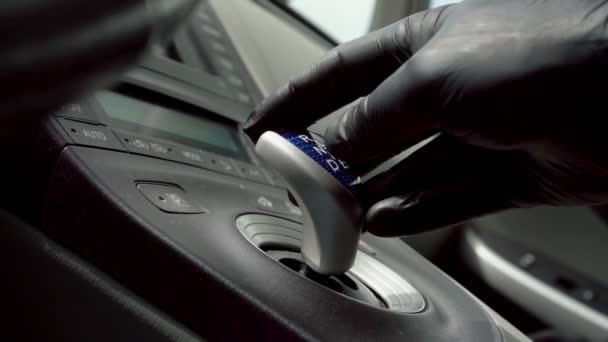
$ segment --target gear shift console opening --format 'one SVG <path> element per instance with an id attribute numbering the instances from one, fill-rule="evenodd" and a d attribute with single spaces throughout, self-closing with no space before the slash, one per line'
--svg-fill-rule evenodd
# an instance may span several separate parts
<path id="1" fill-rule="evenodd" d="M 240 233 L 255 247 L 270 258 L 286 267 L 285 271 L 297 273 L 305 281 L 312 281 L 335 293 L 338 293 L 363 303 L 396 312 L 412 314 L 423 311 L 426 306 L 424 298 L 408 281 L 374 256 L 361 251 L 356 251 L 354 264 L 347 272 L 337 275 L 324 275 L 317 272 L 306 265 L 300 251 L 304 234 L 304 226 L 294 221 L 272 216 L 260 214 L 245 214 L 236 218 L 236 225 Z"/>
<path id="2" fill-rule="evenodd" d="M 367 304 L 377 307 L 387 309 L 388 307 L 384 301 L 377 294 L 356 278 L 348 274 L 336 275 L 325 275 L 318 273 L 309 267 L 303 262 L 300 254 L 286 251 L 267 251 L 268 255 L 283 265 L 304 277 L 312 281 L 333 291 Z"/>

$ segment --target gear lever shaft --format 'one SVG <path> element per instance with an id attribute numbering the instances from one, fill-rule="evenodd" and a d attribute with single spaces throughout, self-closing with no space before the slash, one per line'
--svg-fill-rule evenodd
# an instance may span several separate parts
<path id="1" fill-rule="evenodd" d="M 301 252 L 307 265 L 318 273 L 329 275 L 345 273 L 353 264 L 361 231 L 363 216 L 363 211 L 358 201 L 348 188 L 354 179 L 348 172 L 348 166 L 328 153 L 324 146 L 314 140 L 307 134 L 280 134 L 268 131 L 258 139 L 255 150 L 261 159 L 284 177 L 288 184 L 289 189 L 303 210 L 303 243 Z"/>

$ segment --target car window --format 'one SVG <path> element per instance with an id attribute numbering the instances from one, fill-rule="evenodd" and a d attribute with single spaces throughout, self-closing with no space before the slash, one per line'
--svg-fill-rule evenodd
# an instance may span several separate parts
<path id="1" fill-rule="evenodd" d="M 330 1 L 322 0 L 288 0 L 286 5 L 301 15 L 311 23 L 339 43 L 348 41 L 368 33 L 370 26 L 374 9 L 376 4 L 376 0 L 334 0 Z"/>
<path id="2" fill-rule="evenodd" d="M 441 6 L 449 4 L 454 3 L 460 2 L 462 0 L 430 0 L 430 6 L 428 7 L 432 8 Z"/>
<path id="3" fill-rule="evenodd" d="M 370 31 L 375 9 L 377 5 L 382 4 L 382 2 L 377 0 L 333 0 L 329 1 L 325 0 L 285 0 L 282 3 L 291 10 L 295 12 L 319 30 L 331 38 L 337 43 L 342 43 L 364 35 Z M 461 0 L 429 0 L 429 7 L 431 8 L 457 2 Z"/>

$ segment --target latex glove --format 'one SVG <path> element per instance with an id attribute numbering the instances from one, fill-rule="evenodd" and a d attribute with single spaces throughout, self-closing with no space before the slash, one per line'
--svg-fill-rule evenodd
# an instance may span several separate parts
<path id="1" fill-rule="evenodd" d="M 540 205 L 570 205 L 602 203 L 608 201 L 608 127 L 604 120 L 608 96 L 605 84 L 608 80 L 608 1 L 592 0 L 466 0 L 459 4 L 415 14 L 397 23 L 336 48 L 309 70 L 293 79 L 259 105 L 246 125 L 246 130 L 254 139 L 266 130 L 280 128 L 302 129 L 328 113 L 360 97 L 358 105 L 346 110 L 338 121 L 326 130 L 325 142 L 332 153 L 358 167 L 374 165 L 435 133 L 442 132 L 441 136 L 396 166 L 363 185 L 363 199 L 370 207 L 366 219 L 366 228 L 378 235 L 403 235 L 453 224 L 502 209 Z"/>

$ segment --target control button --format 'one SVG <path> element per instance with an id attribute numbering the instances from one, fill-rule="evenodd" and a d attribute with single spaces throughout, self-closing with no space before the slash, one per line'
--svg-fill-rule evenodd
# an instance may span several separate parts
<path id="1" fill-rule="evenodd" d="M 150 145 L 151 150 L 158 153 L 165 154 L 169 153 L 170 149 L 167 146 L 152 142 Z"/>
<path id="2" fill-rule="evenodd" d="M 531 268 L 536 262 L 536 258 L 534 254 L 530 253 L 525 253 L 519 260 L 519 264 L 522 268 L 527 269 Z"/>
<path id="3" fill-rule="evenodd" d="M 181 188 L 174 186 L 150 183 L 139 183 L 137 186 L 138 190 L 153 204 L 162 211 L 171 213 L 192 214 L 209 212 L 207 210 L 190 198 L 187 195 Z"/>
<path id="4" fill-rule="evenodd" d="M 96 110 L 96 104 L 93 99 L 82 99 L 77 101 L 76 101 L 65 104 L 58 108 L 53 111 L 52 115 L 60 117 L 72 118 L 95 123 L 99 122 Z"/>
<path id="5" fill-rule="evenodd" d="M 590 289 L 586 289 L 581 292 L 581 297 L 584 301 L 589 302 L 591 302 L 595 300 L 597 296 L 596 297 L 596 293 L 592 290 Z"/>
<path id="6" fill-rule="evenodd" d="M 258 194 L 252 197 L 252 201 L 257 208 L 267 211 L 279 214 L 293 216 L 298 217 L 302 217 L 302 210 L 298 207 L 294 205 L 287 199 L 282 199 L 271 196 L 260 194 Z"/>
<path id="7" fill-rule="evenodd" d="M 57 118 L 60 124 L 74 141 L 76 144 L 99 147 L 124 151 L 124 148 L 111 130 L 106 127 L 99 125 L 90 124 L 72 120 L 61 118 Z"/>
<path id="8" fill-rule="evenodd" d="M 267 179 L 265 175 L 259 167 L 241 162 L 235 162 L 242 177 L 247 179 L 266 184 L 271 184 L 269 180 Z"/>
<path id="9" fill-rule="evenodd" d="M 168 143 L 148 138 L 144 138 L 120 132 L 116 133 L 130 152 L 152 156 L 177 161 L 184 161 L 175 153 L 174 146 Z"/>
<path id="10" fill-rule="evenodd" d="M 63 105 L 55 110 L 52 115 L 61 116 L 70 116 L 75 115 L 76 117 L 80 117 L 85 110 L 84 107 L 87 105 L 85 105 L 80 102 L 71 102 L 73 103 L 68 103 Z"/>
<path id="11" fill-rule="evenodd" d="M 211 169 L 222 172 L 227 174 L 236 176 L 240 176 L 238 170 L 237 172 L 236 166 L 231 159 L 223 157 L 210 153 L 206 153 L 209 159 L 210 163 L 209 165 Z"/>
<path id="12" fill-rule="evenodd" d="M 216 84 L 220 87 L 224 89 L 228 89 L 228 86 L 226 82 L 222 79 L 217 78 L 219 79 L 216 80 Z"/>
<path id="13" fill-rule="evenodd" d="M 246 94 L 242 92 L 238 92 L 237 95 L 237 99 L 241 102 L 245 103 L 249 103 L 251 102 L 251 98 Z"/>
<path id="14" fill-rule="evenodd" d="M 212 18 L 210 17 L 208 13 L 203 10 L 197 12 L 196 17 L 202 21 L 207 22 L 211 22 Z"/>
<path id="15" fill-rule="evenodd" d="M 201 24 L 201 29 L 206 33 L 213 37 L 214 38 L 218 39 L 222 38 L 222 34 L 220 31 L 213 27 L 207 24 L 203 24 L 202 26 Z"/>
<path id="16" fill-rule="evenodd" d="M 272 185 L 285 188 L 287 187 L 286 183 L 275 171 L 265 168 L 261 168 L 262 170 L 270 181 Z"/>
<path id="17" fill-rule="evenodd" d="M 220 56 L 219 55 L 216 59 L 217 63 L 223 68 L 227 70 L 229 72 L 233 72 L 235 68 L 234 64 L 228 59 L 224 57 Z"/>
<path id="18" fill-rule="evenodd" d="M 201 167 L 209 168 L 209 160 L 205 156 L 202 151 L 190 148 L 179 146 L 175 146 L 175 151 L 181 158 L 183 162 L 189 164 Z"/>
<path id="19" fill-rule="evenodd" d="M 211 49 L 218 53 L 225 54 L 227 53 L 227 49 L 225 45 L 218 41 L 211 41 L 210 45 Z"/>
<path id="20" fill-rule="evenodd" d="M 273 209 L 274 205 L 272 201 L 267 198 L 263 196 L 259 196 L 257 199 L 258 206 L 264 209 Z"/>
<path id="21" fill-rule="evenodd" d="M 239 77 L 231 73 L 227 73 L 225 77 L 228 82 L 229 83 L 236 87 L 240 87 L 239 88 L 244 86 L 244 84 L 243 80 Z"/>

